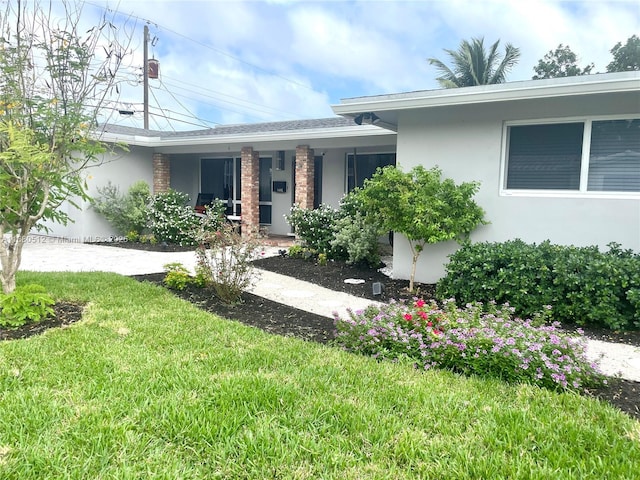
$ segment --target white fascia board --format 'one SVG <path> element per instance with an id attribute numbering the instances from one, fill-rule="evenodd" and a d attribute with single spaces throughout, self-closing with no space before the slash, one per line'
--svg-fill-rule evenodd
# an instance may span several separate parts
<path id="1" fill-rule="evenodd" d="M 475 104 L 492 103 L 560 97 L 567 97 L 637 91 L 640 95 L 640 72 L 625 72 L 625 75 L 611 75 L 616 78 L 605 79 L 601 78 L 594 80 L 586 76 L 557 79 L 563 81 L 551 81 L 537 80 L 485 86 L 412 92 L 371 97 L 362 97 L 342 100 L 340 104 L 331 106 L 337 115 L 352 115 L 367 111 L 379 112 Z"/>
<path id="2" fill-rule="evenodd" d="M 149 147 L 188 146 L 214 144 L 227 144 L 250 145 L 254 143 L 269 141 L 269 142 L 323 139 L 334 138 L 351 138 L 367 136 L 380 136 L 395 135 L 395 133 L 375 126 L 357 126 L 352 127 L 346 127 L 275 132 L 265 132 L 243 133 L 228 135 L 212 135 L 177 137 L 159 137 L 133 136 L 105 133 L 101 135 L 100 140 L 106 142 L 117 142 L 140 146 Z"/>

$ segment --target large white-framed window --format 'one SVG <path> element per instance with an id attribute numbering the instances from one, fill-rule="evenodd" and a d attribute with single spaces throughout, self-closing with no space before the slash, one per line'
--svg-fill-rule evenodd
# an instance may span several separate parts
<path id="1" fill-rule="evenodd" d="M 505 123 L 505 143 L 501 186 L 501 193 L 505 195 L 582 196 L 605 196 L 640 197 L 640 118 L 596 118 L 541 122 Z"/>

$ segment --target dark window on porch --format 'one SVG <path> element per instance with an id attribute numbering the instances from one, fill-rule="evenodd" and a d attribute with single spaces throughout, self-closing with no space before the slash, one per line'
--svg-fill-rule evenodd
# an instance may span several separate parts
<path id="1" fill-rule="evenodd" d="M 347 190 L 350 191 L 357 187 L 362 187 L 366 178 L 371 178 L 377 169 L 390 165 L 396 165 L 396 153 L 376 154 L 362 154 L 356 153 L 354 162 L 354 154 L 347 154 Z"/>
<path id="2" fill-rule="evenodd" d="M 200 192 L 205 193 L 212 194 L 215 199 L 226 200 L 233 197 L 233 158 L 216 158 L 214 159 L 201 159 L 201 185 Z"/>
<path id="3" fill-rule="evenodd" d="M 272 224 L 272 219 L 272 157 L 261 157 L 259 160 L 259 222 L 262 224 Z"/>

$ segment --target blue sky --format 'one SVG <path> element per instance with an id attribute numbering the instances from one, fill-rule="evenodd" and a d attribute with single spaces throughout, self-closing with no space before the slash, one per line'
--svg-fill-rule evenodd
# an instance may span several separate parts
<path id="1" fill-rule="evenodd" d="M 611 58 L 609 51 L 616 43 L 640 32 L 640 9 L 636 0 L 601 1 L 501 0 L 352 1 L 305 1 L 283 0 L 248 1 L 130 0 L 117 1 L 86 0 L 82 20 L 89 23 L 105 8 L 109 8 L 118 23 L 127 20 L 134 29 L 131 55 L 123 72 L 133 78 L 142 66 L 143 25 L 148 24 L 153 45 L 149 47 L 150 56 L 160 60 L 160 79 L 151 81 L 151 129 L 182 130 L 225 124 L 325 117 L 334 115 L 329 105 L 339 103 L 341 98 L 439 88 L 435 78 L 438 72 L 426 62 L 428 57 L 447 58 L 442 49 L 456 49 L 462 39 L 484 37 L 487 44 L 500 40 L 502 45 L 510 43 L 521 49 L 521 60 L 508 77 L 509 81 L 530 80 L 537 61 L 561 43 L 569 46 L 580 58 L 580 66 L 595 62 L 595 71 L 604 71 Z M 112 116 L 110 122 L 141 127 L 143 88 L 133 80 L 113 103 L 137 111 L 132 117 Z"/>

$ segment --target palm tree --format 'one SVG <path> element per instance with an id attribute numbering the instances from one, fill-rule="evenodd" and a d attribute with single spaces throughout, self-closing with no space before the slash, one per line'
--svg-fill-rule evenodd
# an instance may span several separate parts
<path id="1" fill-rule="evenodd" d="M 445 49 L 443 50 L 452 58 L 452 69 L 436 58 L 428 58 L 430 64 L 436 66 L 442 75 L 436 78 L 443 88 L 452 88 L 500 83 L 504 83 L 507 72 L 517 63 L 520 55 L 520 50 L 509 43 L 505 46 L 504 59 L 498 52 L 499 39 L 492 45 L 487 53 L 483 44 L 484 38 L 474 38 L 469 42 L 463 39 L 457 51 Z"/>

